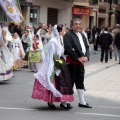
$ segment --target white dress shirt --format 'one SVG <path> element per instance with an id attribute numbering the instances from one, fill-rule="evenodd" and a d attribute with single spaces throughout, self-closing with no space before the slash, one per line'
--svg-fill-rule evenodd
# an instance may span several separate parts
<path id="1" fill-rule="evenodd" d="M 80 33 L 78 33 L 80 32 L 76 33 L 79 39 L 80 45 L 81 45 L 83 54 L 85 55 L 86 51 L 85 45 L 83 41 L 83 39 Z"/>

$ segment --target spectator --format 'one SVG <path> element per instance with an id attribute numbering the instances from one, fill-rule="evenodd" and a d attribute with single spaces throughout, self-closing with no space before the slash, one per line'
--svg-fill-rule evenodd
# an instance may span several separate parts
<path id="1" fill-rule="evenodd" d="M 105 53 L 105 63 L 109 62 L 108 61 L 108 53 L 109 47 L 112 43 L 113 39 L 110 33 L 108 33 L 108 27 L 105 27 L 105 31 L 102 33 L 101 33 L 99 42 L 101 47 L 101 57 L 100 61 L 103 62 L 104 56 Z"/>
<path id="2" fill-rule="evenodd" d="M 120 32 L 118 32 L 117 34 L 116 32 L 115 39 L 115 44 L 117 48 L 118 55 L 119 59 L 119 65 L 120 63 Z"/>
<path id="3" fill-rule="evenodd" d="M 116 24 L 116 28 L 112 31 L 116 37 L 116 35 L 119 31 L 120 33 L 120 25 L 118 24 Z M 117 48 L 115 42 L 114 44 L 115 41 L 114 39 L 113 43 L 114 45 L 113 48 L 114 46 L 114 51 L 115 61 L 117 61 Z"/>

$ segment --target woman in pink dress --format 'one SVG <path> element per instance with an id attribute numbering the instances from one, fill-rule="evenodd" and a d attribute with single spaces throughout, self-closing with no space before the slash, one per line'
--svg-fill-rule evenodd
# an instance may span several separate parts
<path id="1" fill-rule="evenodd" d="M 50 77 L 54 71 L 54 62 L 53 58 L 54 56 L 58 56 L 60 57 L 63 55 L 64 51 L 64 49 L 62 45 L 61 46 L 60 37 L 64 32 L 64 28 L 63 25 L 55 25 L 53 29 L 53 36 L 49 42 L 48 45 L 48 53 L 46 57 L 43 61 L 37 73 L 35 75 L 34 73 L 35 79 L 32 95 L 32 98 L 45 101 L 48 103 L 48 107 L 49 107 L 52 109 L 56 109 L 55 104 L 54 106 L 53 102 L 61 102 L 60 105 L 60 107 L 64 109 L 68 109 L 72 107 L 70 106 L 69 105 L 68 107 L 67 102 L 71 102 L 74 100 L 73 96 L 73 92 L 71 82 L 70 74 L 66 65 L 63 70 L 57 69 L 55 75 L 54 75 L 51 80 Z"/>

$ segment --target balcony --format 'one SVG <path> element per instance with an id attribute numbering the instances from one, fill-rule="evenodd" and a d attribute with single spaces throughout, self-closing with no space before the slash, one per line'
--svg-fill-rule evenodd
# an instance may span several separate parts
<path id="1" fill-rule="evenodd" d="M 92 5 L 95 4 L 104 3 L 102 4 L 106 3 L 109 3 L 109 0 L 90 0 L 90 2 Z M 118 1 L 120 0 L 112 0 L 113 5 L 114 4 L 118 4 Z"/>
<path id="2" fill-rule="evenodd" d="M 105 9 L 109 7 L 109 0 L 91 0 L 90 3 L 92 5 L 93 5 L 97 4 L 100 8 Z M 112 0 L 112 7 L 115 8 L 117 6 L 118 0 Z"/>
<path id="3" fill-rule="evenodd" d="M 90 0 L 73 0 L 73 5 L 74 5 L 87 6 L 89 6 Z"/>
<path id="4" fill-rule="evenodd" d="M 73 2 L 78 2 L 85 3 L 89 3 L 90 0 L 73 0 Z"/>
<path id="5" fill-rule="evenodd" d="M 61 1 L 72 2 L 72 0 L 71 0 L 63 0 Z"/>
<path id="6" fill-rule="evenodd" d="M 118 0 L 112 0 L 113 5 L 114 4 L 118 4 Z M 109 3 L 109 0 L 105 0 L 103 1 Z"/>
<path id="7" fill-rule="evenodd" d="M 27 2 L 27 0 L 19 0 L 20 4 L 21 5 L 26 6 L 29 7 L 27 6 L 32 6 L 32 2 Z"/>
<path id="8" fill-rule="evenodd" d="M 62 1 L 69 2 L 73 2 L 73 0 L 59 0 Z"/>

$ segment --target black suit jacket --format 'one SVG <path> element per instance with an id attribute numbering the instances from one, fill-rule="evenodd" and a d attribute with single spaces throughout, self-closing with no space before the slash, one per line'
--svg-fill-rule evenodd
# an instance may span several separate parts
<path id="1" fill-rule="evenodd" d="M 80 44 L 78 36 L 72 31 L 74 30 L 70 30 L 70 31 L 66 33 L 63 40 L 64 44 L 65 52 L 64 53 L 65 55 L 69 55 L 71 57 L 76 60 L 78 60 L 79 57 L 83 57 L 84 56 L 88 57 L 89 60 L 89 46 L 87 42 L 86 37 L 85 38 L 84 34 L 81 33 L 85 46 L 86 50 L 86 54 L 85 55 L 83 54 L 81 44 Z"/>

